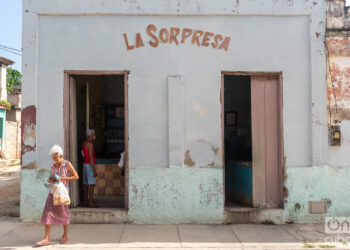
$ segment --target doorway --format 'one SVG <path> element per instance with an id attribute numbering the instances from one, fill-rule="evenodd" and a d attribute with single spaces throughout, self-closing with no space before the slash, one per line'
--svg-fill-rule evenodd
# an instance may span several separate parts
<path id="1" fill-rule="evenodd" d="M 279 74 L 262 75 L 245 73 L 236 73 L 226 72 L 222 74 L 222 107 L 223 155 L 225 183 L 225 207 L 255 207 L 259 208 L 270 207 L 283 207 L 282 163 L 283 164 L 281 109 L 282 104 L 281 97 L 281 83 Z"/>
<path id="2" fill-rule="evenodd" d="M 86 138 L 86 132 L 89 128 L 95 130 L 96 138 L 94 142 L 94 148 L 97 160 L 96 167 L 97 176 L 94 191 L 94 202 L 101 208 L 127 208 L 128 148 L 128 134 L 127 89 L 127 71 L 123 72 L 68 71 L 65 71 L 65 91 L 64 106 L 65 128 L 65 153 L 68 158 L 73 164 L 81 178 L 78 182 L 73 182 L 71 190 L 71 207 L 76 207 L 83 204 L 83 163 L 82 146 Z M 124 160 L 121 159 L 124 152 Z"/>

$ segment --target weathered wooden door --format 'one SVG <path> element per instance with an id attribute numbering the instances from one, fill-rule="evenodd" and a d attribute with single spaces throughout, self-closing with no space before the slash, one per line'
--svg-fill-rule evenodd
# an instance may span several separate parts
<path id="1" fill-rule="evenodd" d="M 280 142 L 281 138 L 281 128 L 280 123 L 281 115 L 279 83 L 279 76 L 251 76 L 251 98 L 252 126 L 253 170 L 253 207 L 278 207 L 282 205 L 281 196 L 282 191 L 281 182 L 281 171 L 282 167 L 280 158 L 281 146 Z"/>
<path id="2" fill-rule="evenodd" d="M 78 172 L 78 155 L 77 134 L 77 118 L 76 95 L 76 84 L 75 80 L 73 76 L 70 76 L 69 79 L 69 131 L 69 159 L 76 171 Z M 78 206 L 79 200 L 79 183 L 80 182 L 76 181 L 71 183 L 71 207 L 75 207 Z"/>

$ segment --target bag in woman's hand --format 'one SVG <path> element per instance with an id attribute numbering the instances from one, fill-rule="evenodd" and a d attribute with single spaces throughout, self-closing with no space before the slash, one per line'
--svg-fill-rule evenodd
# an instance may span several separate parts
<path id="1" fill-rule="evenodd" d="M 55 206 L 58 205 L 69 205 L 70 203 L 70 198 L 67 189 L 63 183 L 61 182 L 56 182 L 52 187 L 51 192 L 53 195 L 53 202 Z"/>

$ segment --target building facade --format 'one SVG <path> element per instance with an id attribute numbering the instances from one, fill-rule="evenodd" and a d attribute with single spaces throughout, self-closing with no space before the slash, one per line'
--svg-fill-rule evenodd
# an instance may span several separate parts
<path id="1" fill-rule="evenodd" d="M 339 146 L 330 146 L 329 140 L 327 76 L 326 33 L 326 3 L 319 1 L 175 1 L 164 3 L 153 1 L 49 1 L 30 0 L 23 3 L 23 66 L 21 219 L 25 221 L 39 221 L 47 194 L 50 159 L 48 152 L 52 145 L 58 143 L 64 147 L 65 155 L 81 174 L 81 158 L 79 153 L 86 129 L 93 128 L 97 134 L 95 145 L 99 160 L 97 165 L 101 172 L 97 178 L 96 197 L 102 205 L 99 214 L 92 215 L 78 208 L 81 198 L 81 183 L 71 184 L 72 222 L 192 223 L 256 222 L 271 221 L 277 223 L 322 221 L 326 215 L 345 216 L 350 214 L 350 203 L 343 197 L 350 191 L 347 183 L 350 170 L 345 160 L 340 162 L 336 154 L 346 155 L 346 120 L 332 130 L 334 140 L 341 131 L 343 143 Z M 125 175 L 117 166 L 121 152 L 125 152 Z M 107 211 L 102 207 L 115 208 Z"/>
<path id="2" fill-rule="evenodd" d="M 11 138 L 7 139 L 8 135 L 7 124 L 7 117 L 9 110 L 10 112 L 9 107 L 6 107 L 3 102 L 3 101 L 7 102 L 8 95 L 7 90 L 7 67 L 15 63 L 11 60 L 7 58 L 3 57 L 0 56 L 0 103 L 1 101 L 0 108 L 0 149 L 2 152 L 2 158 L 7 158 L 10 154 L 8 153 L 12 150 L 11 147 L 8 147 L 8 144 L 12 142 Z M 3 159 L 5 161 L 1 161 L 1 165 L 7 166 L 9 162 Z M 20 146 L 20 144 L 17 145 Z"/>
<path id="3" fill-rule="evenodd" d="M 6 137 L 9 138 L 6 142 L 6 152 L 10 159 L 21 159 L 21 86 L 14 86 L 12 91 L 7 94 L 7 100 L 11 105 L 11 110 L 8 110 L 6 116 Z"/>

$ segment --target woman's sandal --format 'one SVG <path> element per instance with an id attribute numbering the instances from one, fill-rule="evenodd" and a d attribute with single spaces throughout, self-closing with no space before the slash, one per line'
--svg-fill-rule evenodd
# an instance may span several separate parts
<path id="1" fill-rule="evenodd" d="M 35 245 L 40 246 L 46 246 L 50 245 L 50 242 L 45 240 L 43 240 L 35 243 L 37 244 Z"/>
<path id="2" fill-rule="evenodd" d="M 68 238 L 66 237 L 67 238 L 62 238 L 61 242 L 59 243 L 62 244 L 66 244 L 68 242 Z"/>

